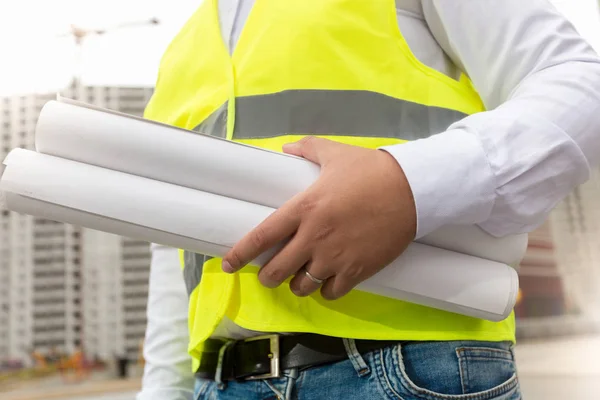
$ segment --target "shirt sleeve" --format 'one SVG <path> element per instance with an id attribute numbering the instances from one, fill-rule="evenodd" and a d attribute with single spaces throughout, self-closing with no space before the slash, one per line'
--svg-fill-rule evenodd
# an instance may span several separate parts
<path id="1" fill-rule="evenodd" d="M 182 276 L 177 249 L 170 248 L 158 245 L 152 245 L 152 255 L 147 312 L 147 324 L 144 348 L 145 365 L 141 391 L 137 395 L 136 400 L 191 400 L 193 396 L 194 382 L 192 371 L 191 358 L 187 352 L 187 348 L 189 340 L 188 327 L 188 300 L 185 286 Z"/>
<path id="2" fill-rule="evenodd" d="M 574 188 L 589 178 L 590 168 L 600 162 L 600 60 L 589 44 L 578 34 L 569 21 L 545 0 L 464 0 L 458 1 L 422 0 L 425 19 L 438 43 L 449 56 L 471 79 L 488 111 L 469 116 L 449 127 L 447 131 L 426 139 L 383 148 L 396 158 L 406 175 L 414 195 L 418 220 L 417 239 L 447 224 L 476 224 L 494 236 L 500 236 L 528 232 L 541 225 L 553 207 Z"/>

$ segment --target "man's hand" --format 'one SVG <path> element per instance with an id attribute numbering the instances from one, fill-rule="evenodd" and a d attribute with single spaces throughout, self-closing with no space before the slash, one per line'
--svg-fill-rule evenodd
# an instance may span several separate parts
<path id="1" fill-rule="evenodd" d="M 289 277 L 295 275 L 290 284 L 291 289 L 297 296 L 306 296 L 320 288 L 305 272 L 324 281 L 321 292 L 325 299 L 336 299 L 346 294 L 359 283 L 372 276 L 399 256 L 414 238 L 416 231 L 416 212 L 411 190 L 402 170 L 395 159 L 385 151 L 367 149 L 338 143 L 324 139 L 308 137 L 298 142 L 284 146 L 284 152 L 303 157 L 320 165 L 322 170 L 319 179 L 310 187 L 287 202 L 236 244 L 223 259 L 223 270 L 230 273 L 238 270 L 270 248 L 286 239 L 292 238 L 260 271 L 258 277 L 262 284 L 271 288 L 277 287 Z"/>

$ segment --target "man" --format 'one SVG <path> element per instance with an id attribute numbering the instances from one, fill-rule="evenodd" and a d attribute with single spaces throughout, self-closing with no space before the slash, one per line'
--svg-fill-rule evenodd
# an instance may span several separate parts
<path id="1" fill-rule="evenodd" d="M 513 354 L 514 316 L 496 324 L 351 290 L 401 254 L 411 241 L 448 224 L 475 224 L 496 237 L 530 231 L 540 225 L 555 204 L 588 178 L 590 167 L 598 164 L 600 156 L 600 59 L 567 21 L 545 0 L 460 0 L 346 0 L 217 0 L 204 2 L 171 44 L 163 59 L 155 93 L 145 115 L 150 119 L 305 158 L 321 165 L 321 177 L 314 185 L 288 202 L 233 247 L 222 260 L 184 253 L 185 280 L 189 296 L 189 347 L 196 379 L 195 398 L 220 399 L 382 399 L 518 399 L 520 395 Z M 291 238 L 262 270 L 245 265 L 270 247 Z"/>

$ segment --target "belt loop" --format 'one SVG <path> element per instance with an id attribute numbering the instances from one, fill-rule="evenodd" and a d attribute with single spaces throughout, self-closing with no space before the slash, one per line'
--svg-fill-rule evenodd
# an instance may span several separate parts
<path id="1" fill-rule="evenodd" d="M 363 377 L 367 375 L 371 372 L 369 367 L 362 356 L 359 352 L 356 346 L 356 343 L 354 339 L 348 339 L 344 338 L 343 343 L 349 358 L 359 377 Z"/>
<path id="2" fill-rule="evenodd" d="M 222 381 L 223 371 L 223 364 L 226 351 L 229 348 L 236 342 L 232 340 L 229 340 L 223 344 L 219 350 L 218 360 L 215 372 L 215 382 L 219 390 L 225 389 L 226 384 Z"/>
<path id="3" fill-rule="evenodd" d="M 287 384 L 285 392 L 285 400 L 291 400 L 294 387 L 299 374 L 298 368 L 294 368 L 292 369 L 291 369 L 285 374 L 287 378 Z"/>

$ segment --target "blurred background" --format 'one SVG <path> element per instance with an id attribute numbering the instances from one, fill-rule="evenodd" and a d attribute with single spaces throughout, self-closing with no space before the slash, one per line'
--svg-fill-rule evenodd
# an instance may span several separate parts
<path id="1" fill-rule="evenodd" d="M 0 210 L 0 399 L 134 399 L 144 364 L 142 353 L 145 328 L 150 254 L 148 243 Z M 0 5 L 0 160 L 15 147 L 33 148 L 36 119 L 42 106 L 59 92 L 64 96 L 140 116 L 152 93 L 160 57 L 170 40 L 202 0 L 1 0 Z M 530 236 L 529 248 L 520 270 L 521 287 L 516 311 L 518 336 L 517 355 L 523 388 L 526 399 L 598 399 L 600 383 L 600 170 L 595 170 L 591 181 L 576 190 L 554 210 L 546 223 Z M 598 0 L 552 0 L 596 49 L 600 51 L 600 9 Z"/>

